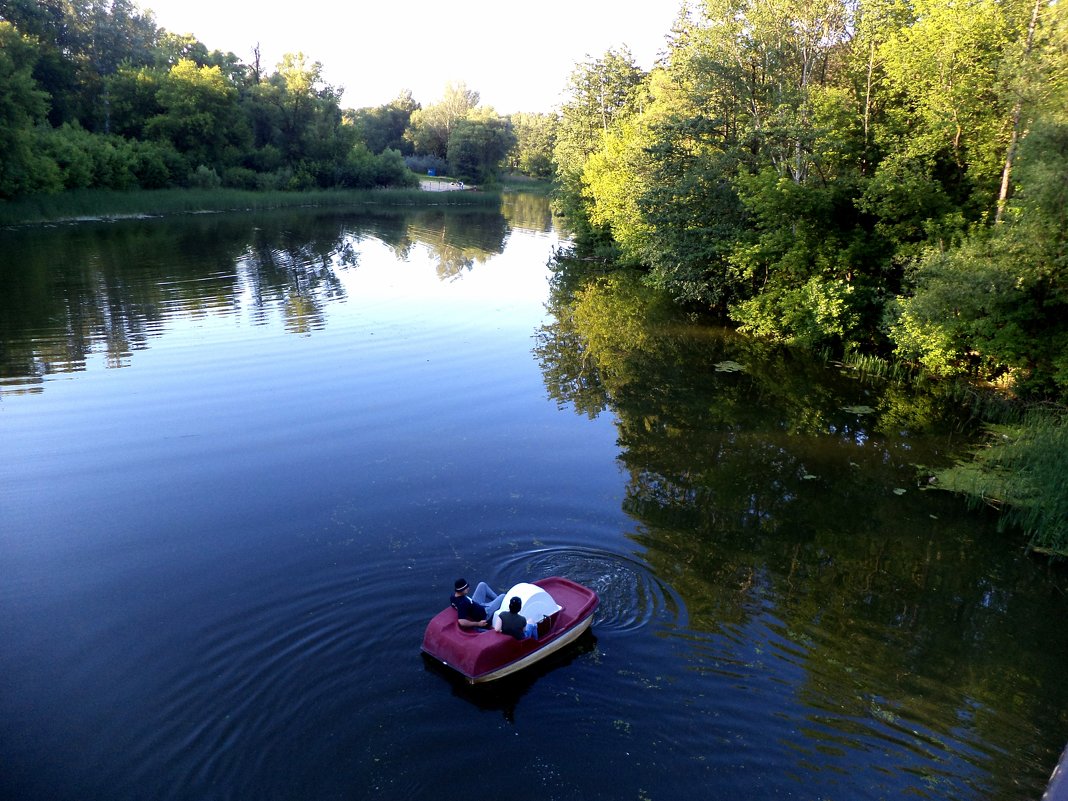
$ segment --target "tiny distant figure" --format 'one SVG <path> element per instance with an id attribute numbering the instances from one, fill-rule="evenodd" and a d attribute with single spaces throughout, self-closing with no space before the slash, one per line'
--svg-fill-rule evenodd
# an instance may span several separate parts
<path id="1" fill-rule="evenodd" d="M 509 635 L 517 639 L 523 639 L 535 637 L 537 633 L 537 626 L 532 623 L 527 623 L 526 618 L 520 614 L 522 602 L 518 595 L 510 598 L 508 611 L 500 612 L 493 625 L 496 631 Z"/>
<path id="2" fill-rule="evenodd" d="M 470 588 L 465 578 L 458 578 L 454 584 L 454 592 L 450 597 L 450 604 L 456 609 L 458 616 L 458 624 L 463 628 L 487 628 L 491 626 L 493 615 L 500 607 L 504 598 L 491 589 L 485 582 L 481 582 L 477 585 L 473 594 L 468 595 Z"/>
<path id="3" fill-rule="evenodd" d="M 460 190 L 463 190 L 464 188 L 464 182 L 460 181 L 458 185 Z"/>

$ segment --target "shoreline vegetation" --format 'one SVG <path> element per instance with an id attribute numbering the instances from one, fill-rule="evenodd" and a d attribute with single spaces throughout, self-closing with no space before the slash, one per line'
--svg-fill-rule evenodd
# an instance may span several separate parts
<path id="1" fill-rule="evenodd" d="M 986 437 L 967 457 L 948 468 L 930 470 L 928 488 L 957 493 L 972 509 L 995 509 L 1001 530 L 1018 529 L 1025 536 L 1027 551 L 1057 560 L 1068 559 L 1068 471 L 1064 471 L 1064 454 L 1068 453 L 1068 409 L 1053 404 L 1028 404 L 997 386 L 969 383 L 958 377 L 952 378 L 961 397 L 966 396 L 972 418 L 981 420 Z M 520 191 L 549 192 L 550 183 L 508 175 L 488 189 L 465 186 L 461 192 L 456 180 L 444 175 L 431 180 L 446 187 L 438 190 L 385 188 L 358 190 L 339 189 L 296 191 L 179 188 L 155 190 L 125 190 L 89 189 L 31 196 L 0 204 L 0 228 L 151 218 L 185 214 L 236 213 L 291 208 L 417 207 L 482 207 L 499 203 L 501 192 Z M 866 379 L 902 382 L 938 380 L 915 364 L 856 353 L 848 354 L 839 361 L 829 349 L 814 354 Z"/>
<path id="2" fill-rule="evenodd" d="M 1068 182 L 1068 6 L 1048 0 L 957 4 L 943 0 L 848 4 L 839 0 L 814 8 L 770 1 L 686 4 L 673 24 L 663 56 L 646 72 L 624 47 L 578 64 L 565 91 L 555 143 L 558 212 L 574 235 L 577 259 L 639 271 L 646 291 L 660 291 L 684 308 L 724 320 L 742 334 L 836 358 L 866 357 L 909 366 L 927 382 L 990 388 L 1011 401 L 1008 419 L 985 408 L 970 418 L 985 422 L 986 443 L 935 484 L 998 511 L 1001 524 L 1021 532 L 1032 551 L 1068 556 L 1068 446 Z"/>
<path id="3" fill-rule="evenodd" d="M 501 193 L 519 191 L 547 195 L 551 189 L 551 182 L 516 174 L 506 175 L 486 186 L 467 185 L 449 176 L 417 176 L 419 187 L 380 187 L 372 189 L 250 190 L 229 188 L 105 189 L 76 189 L 55 193 L 29 195 L 0 203 L 0 227 L 159 217 L 174 214 L 239 212 L 301 207 L 399 206 L 484 206 L 498 203 Z"/>
<path id="4" fill-rule="evenodd" d="M 951 381 L 950 394 L 959 398 L 971 419 L 979 421 L 983 436 L 974 448 L 948 468 L 922 469 L 917 481 L 926 489 L 952 492 L 974 510 L 988 509 L 995 511 L 1000 532 L 1015 530 L 1023 535 L 1027 551 L 1056 561 L 1068 560 L 1068 417 L 1068 407 L 1047 402 L 1029 403 L 1005 391 L 1002 387 L 969 381 L 959 376 L 941 379 L 901 360 L 891 361 L 853 353 L 834 363 L 862 379 L 904 383 L 942 380 Z M 830 354 L 822 354 L 830 362 Z"/>
<path id="5" fill-rule="evenodd" d="M 843 359 L 860 356 L 908 366 L 926 377 L 994 387 L 1020 411 L 1012 420 L 988 416 L 989 446 L 939 485 L 999 509 L 1006 525 L 1019 525 L 1034 549 L 1068 556 L 1068 448 L 1061 447 L 1068 424 L 1068 217 L 1068 6 L 1051 0 L 903 1 L 891 7 L 834 0 L 823 11 L 779 2 L 683 4 L 656 65 L 646 72 L 623 47 L 575 65 L 558 111 L 500 116 L 463 83 L 448 83 L 441 101 L 424 105 L 403 88 L 392 102 L 373 108 L 343 109 L 341 89 L 326 82 L 323 65 L 302 53 L 286 53 L 272 71 L 203 45 L 194 36 L 169 33 L 132 2 L 97 4 L 75 0 L 46 14 L 39 4 L 8 4 L 0 25 L 0 226 L 306 206 L 491 204 L 513 189 L 553 193 L 554 210 L 576 243 L 575 257 L 610 269 L 639 270 L 644 288 L 695 314 L 714 316 L 747 335 Z M 431 175 L 483 191 L 422 191 L 413 187 Z"/>
<path id="6" fill-rule="evenodd" d="M 268 191 L 219 188 L 213 189 L 172 188 L 153 190 L 129 190 L 87 189 L 29 196 L 0 204 L 0 226 L 4 227 L 157 217 L 178 214 L 243 212 L 302 207 L 407 206 L 476 206 L 499 203 L 499 193 L 494 191 L 430 192 L 419 189 L 393 188 L 365 189 L 330 189 L 299 191 Z"/>

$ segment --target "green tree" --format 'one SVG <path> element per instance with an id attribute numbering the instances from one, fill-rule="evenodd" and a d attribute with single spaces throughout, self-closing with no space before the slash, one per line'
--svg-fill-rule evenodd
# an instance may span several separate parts
<path id="1" fill-rule="evenodd" d="M 78 67 L 72 56 L 85 48 L 82 26 L 78 24 L 74 6 L 67 0 L 7 0 L 0 11 L 0 17 L 14 25 L 21 34 L 31 37 L 38 43 L 38 58 L 32 74 L 40 86 L 50 97 L 49 120 L 55 126 L 76 119 L 78 102 Z"/>
<path id="2" fill-rule="evenodd" d="M 588 59 L 575 67 L 569 79 L 554 146 L 554 157 L 557 167 L 557 208 L 580 241 L 604 241 L 608 233 L 604 226 L 596 227 L 591 223 L 588 197 L 584 195 L 583 176 L 587 159 L 602 148 L 614 125 L 638 113 L 645 100 L 644 84 L 645 74 L 635 63 L 628 49 L 622 48 L 618 50 L 610 49 L 599 59 Z"/>
<path id="3" fill-rule="evenodd" d="M 1068 173 L 1068 118 L 1062 113 L 1038 120 L 1022 144 L 1018 171 L 1021 181 L 1017 196 L 1008 207 L 1006 222 L 992 231 L 979 230 L 958 247 L 945 251 L 932 248 L 915 266 L 915 292 L 901 299 L 901 312 L 892 332 L 900 355 L 918 360 L 933 373 L 968 373 L 986 379 L 1000 379 L 1029 397 L 1068 400 L 1068 245 L 1068 195 L 1063 176 Z"/>
<path id="4" fill-rule="evenodd" d="M 456 125 L 463 120 L 478 106 L 479 93 L 468 89 L 464 82 L 454 83 L 450 82 L 446 84 L 443 100 L 438 103 L 419 109 L 413 110 L 407 135 L 416 153 L 446 158 L 451 134 Z"/>
<path id="5" fill-rule="evenodd" d="M 510 116 L 509 121 L 517 142 L 508 156 L 510 169 L 525 175 L 538 178 L 547 178 L 552 176 L 555 166 L 553 156 L 558 120 L 557 115 L 550 113 L 517 113 Z"/>
<path id="6" fill-rule="evenodd" d="M 218 67 L 200 67 L 193 60 L 183 59 L 170 70 L 157 92 L 157 100 L 164 111 L 146 123 L 146 131 L 149 136 L 170 142 L 178 152 L 185 155 L 191 169 L 197 166 L 220 167 L 233 160 L 234 154 L 227 151 L 246 144 L 248 140 L 247 123 L 238 113 L 236 88 L 227 81 Z"/>
<path id="7" fill-rule="evenodd" d="M 917 236 L 938 236 L 946 243 L 958 238 L 968 223 L 989 220 L 994 214 L 1011 133 L 1013 99 L 1006 88 L 1017 43 L 1025 38 L 1033 6 L 1026 0 L 978 0 L 965 6 L 940 0 L 916 0 L 912 8 L 913 20 L 897 29 L 881 46 L 887 93 L 896 101 L 888 107 L 874 133 L 886 156 L 864 201 L 890 221 L 899 203 L 900 176 L 907 170 L 910 192 L 931 198 L 935 203 L 919 208 L 920 217 L 910 223 Z M 890 170 L 890 177 L 881 181 L 880 170 Z"/>
<path id="8" fill-rule="evenodd" d="M 324 81 L 322 63 L 308 59 L 303 53 L 286 54 L 269 80 L 271 91 L 265 95 L 275 110 L 274 144 L 278 147 L 284 161 L 295 174 L 292 188 L 303 188 L 314 185 L 333 186 L 338 180 L 337 169 L 357 140 L 356 130 L 350 125 L 343 125 L 343 118 L 339 103 L 341 90 Z"/>
<path id="9" fill-rule="evenodd" d="M 999 378 L 1029 396 L 1068 398 L 1068 294 L 1064 289 L 1068 276 L 1068 194 L 1063 177 L 1068 169 L 1068 35 L 1064 11 L 1055 4 L 1044 7 L 1034 36 L 1036 49 L 1028 103 L 1021 105 L 1021 115 L 1029 121 L 1026 135 L 1020 138 L 1018 163 L 1013 171 L 1017 185 L 1016 196 L 1003 204 L 1004 218 L 1001 225 L 973 230 L 958 247 L 929 247 L 910 272 L 912 290 L 899 298 L 899 314 L 891 333 L 900 355 L 917 360 L 935 373 L 965 372 L 983 378 Z M 996 162 L 991 162 L 987 215 L 991 210 L 998 170 Z M 1016 112 L 1010 108 L 1004 132 L 1011 141 L 1011 124 Z"/>
<path id="10" fill-rule="evenodd" d="M 648 162 L 646 156 L 647 131 L 638 121 L 617 123 L 604 137 L 601 148 L 586 158 L 582 176 L 583 198 L 587 200 L 589 221 L 593 226 L 609 230 L 615 243 L 619 245 L 621 262 L 626 265 L 637 266 L 647 263 L 647 244 L 652 233 L 649 222 L 640 203 L 648 188 Z"/>
<path id="11" fill-rule="evenodd" d="M 36 41 L 20 34 L 11 23 L 0 21 L 0 154 L 0 198 L 11 198 L 21 194 L 59 189 L 61 185 L 58 170 L 53 162 L 40 154 L 36 148 L 35 127 L 44 120 L 48 106 L 48 96 L 32 77 L 38 53 Z"/>
<path id="12" fill-rule="evenodd" d="M 159 99 L 160 89 L 168 79 L 167 71 L 154 67 L 134 67 L 122 64 L 115 73 L 106 79 L 110 101 L 110 127 L 112 132 L 127 137 L 141 139 L 147 137 L 148 122 L 166 111 Z"/>
<path id="13" fill-rule="evenodd" d="M 507 121 L 492 114 L 482 119 L 466 119 L 458 121 L 453 128 L 448 141 L 447 156 L 452 174 L 463 180 L 481 183 L 496 177 L 501 164 L 515 143 L 515 137 Z"/>
<path id="14" fill-rule="evenodd" d="M 421 107 L 415 102 L 409 90 L 404 90 L 390 103 L 377 107 L 359 109 L 346 114 L 347 119 L 353 124 L 359 137 L 372 153 L 380 153 L 387 149 L 397 150 L 403 154 L 410 154 L 413 149 L 412 142 L 404 137 L 410 123 L 412 114 Z"/>
<path id="15" fill-rule="evenodd" d="M 83 30 L 81 48 L 74 56 L 77 67 L 79 96 L 78 122 L 88 129 L 105 133 L 111 132 L 111 102 L 107 78 L 113 75 L 122 63 L 137 67 L 153 64 L 158 33 L 152 14 L 143 12 L 129 0 L 80 0 L 74 4 L 74 18 L 70 21 Z"/>
<path id="16" fill-rule="evenodd" d="M 673 29 L 668 58 L 641 86 L 638 106 L 600 134 L 602 148 L 586 158 L 581 178 L 585 217 L 602 231 L 608 230 L 628 263 L 647 266 L 651 282 L 683 302 L 724 309 L 738 295 L 738 282 L 728 258 L 740 230 L 741 206 L 732 182 L 742 160 L 752 155 L 753 141 L 741 135 L 745 107 L 735 68 L 715 36 L 716 26 L 702 24 L 699 17 L 683 11 Z M 568 181 L 562 166 L 560 182 Z"/>

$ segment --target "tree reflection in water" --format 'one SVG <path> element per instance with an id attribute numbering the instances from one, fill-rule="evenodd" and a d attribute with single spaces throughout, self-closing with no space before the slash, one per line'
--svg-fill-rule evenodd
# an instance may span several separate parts
<path id="1" fill-rule="evenodd" d="M 923 751 L 938 754 L 941 738 L 966 731 L 963 739 L 983 743 L 1001 742 L 1004 719 L 982 710 L 1016 708 L 1022 720 L 1045 721 L 1033 731 L 1064 729 L 1068 695 L 1055 660 L 1029 660 L 1022 653 L 1068 652 L 1064 626 L 1051 627 L 1045 611 L 1051 592 L 1064 594 L 1064 576 L 1045 575 L 982 515 L 971 514 L 947 494 L 924 491 L 928 469 L 946 464 L 969 444 L 970 413 L 942 387 L 861 378 L 824 363 L 711 325 L 690 322 L 630 274 L 577 280 L 573 272 L 559 274 L 549 306 L 554 319 L 539 332 L 535 351 L 551 398 L 590 418 L 609 411 L 616 419 L 620 462 L 629 477 L 624 509 L 637 523 L 634 533 L 655 573 L 671 582 L 687 605 L 689 631 L 733 637 L 774 620 L 775 636 L 805 666 L 804 699 L 818 714 L 802 747 L 839 749 L 843 733 L 875 718 Z M 1020 754 L 992 748 L 975 757 L 1008 795 L 1022 770 L 1047 773 L 1058 752 L 1046 742 L 1032 741 L 1028 753 L 1042 755 L 1022 767 Z M 1022 681 L 1049 689 L 1022 699 L 1013 694 Z"/>
<path id="2" fill-rule="evenodd" d="M 124 367 L 134 352 L 146 348 L 168 319 L 249 313 L 254 322 L 280 312 L 288 332 L 307 335 L 325 324 L 324 308 L 330 303 L 345 298 L 340 272 L 358 267 L 357 243 L 368 236 L 383 242 L 403 261 L 417 245 L 427 248 L 442 280 L 453 278 L 503 250 L 509 225 L 499 210 L 461 208 L 346 212 L 294 210 L 255 214 L 195 215 L 158 220 L 84 224 L 61 227 L 41 227 L 0 233 L 7 263 L 0 276 L 0 376 L 16 378 L 4 391 L 40 391 L 45 375 L 84 370 L 90 353 L 104 351 L 108 367 Z"/>

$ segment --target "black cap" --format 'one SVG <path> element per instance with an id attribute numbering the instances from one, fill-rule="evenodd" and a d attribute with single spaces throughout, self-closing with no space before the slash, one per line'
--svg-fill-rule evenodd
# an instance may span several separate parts
<path id="1" fill-rule="evenodd" d="M 469 586 L 467 581 L 463 578 L 458 578 L 454 584 L 455 591 L 459 592 L 460 591 L 467 588 Z"/>

